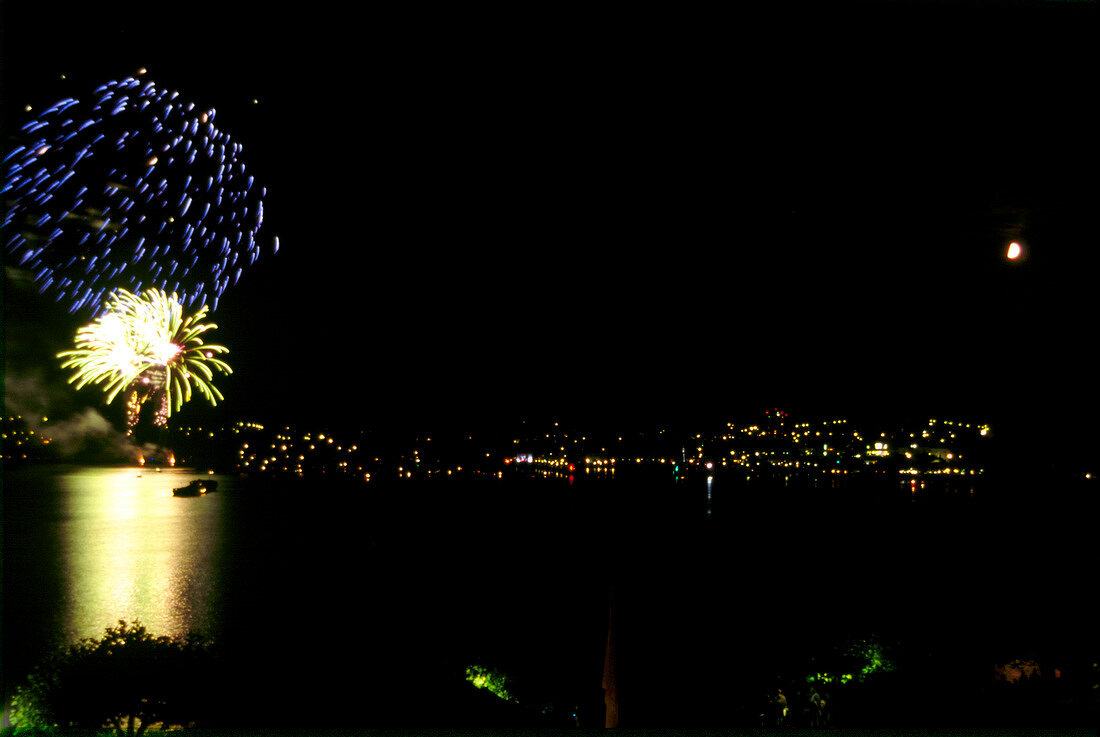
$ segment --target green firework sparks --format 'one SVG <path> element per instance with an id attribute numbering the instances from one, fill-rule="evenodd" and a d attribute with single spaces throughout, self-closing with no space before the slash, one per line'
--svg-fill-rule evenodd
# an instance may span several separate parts
<path id="1" fill-rule="evenodd" d="M 229 351 L 223 346 L 203 343 L 203 335 L 217 325 L 201 322 L 209 309 L 205 306 L 186 318 L 178 297 L 154 288 L 137 295 L 118 289 L 108 300 L 105 313 L 77 331 L 74 349 L 57 354 L 63 359 L 62 368 L 73 368 L 77 372 L 68 380 L 79 389 L 88 384 L 102 385 L 109 404 L 124 388 L 129 390 L 128 412 L 132 416 L 153 390 L 163 392 L 162 410 L 158 415 L 158 425 L 170 415 L 173 403 L 177 412 L 192 396 L 193 388 L 215 405 L 223 396 L 213 384 L 214 370 L 227 374 L 233 371 L 218 355 Z"/>

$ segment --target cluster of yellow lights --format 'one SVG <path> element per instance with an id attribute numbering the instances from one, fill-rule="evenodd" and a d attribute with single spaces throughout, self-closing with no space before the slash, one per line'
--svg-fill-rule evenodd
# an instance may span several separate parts
<path id="1" fill-rule="evenodd" d="M 427 470 L 423 472 L 426 476 L 437 476 L 441 475 L 450 476 L 461 473 L 464 471 L 462 466 L 456 466 L 453 468 Z M 401 466 L 397 470 L 397 477 L 407 479 L 413 478 L 413 472 Z"/>
<path id="2" fill-rule="evenodd" d="M 945 467 L 936 469 L 922 471 L 915 468 L 898 469 L 898 473 L 902 475 L 977 475 L 983 473 L 983 469 L 965 469 Z"/>
<path id="3" fill-rule="evenodd" d="M 552 468 L 563 468 L 568 466 L 569 464 L 568 460 L 563 458 L 555 458 L 551 457 L 547 458 L 537 457 L 532 459 L 531 463 L 535 465 L 544 466 Z"/>
<path id="4" fill-rule="evenodd" d="M 44 445 L 50 444 L 51 439 L 45 436 L 41 433 L 37 433 L 33 430 L 27 430 L 23 431 L 17 430 L 10 433 L 6 432 L 0 432 L 0 437 L 4 440 L 14 440 L 15 447 L 20 448 L 24 448 L 24 441 L 27 447 L 40 443 Z M 11 422 L 23 419 L 23 415 L 16 415 L 7 419 Z M 4 453 L 3 458 L 8 459 L 15 459 L 15 453 Z M 26 453 L 19 453 L 21 459 L 26 459 Z M 10 448 L 12 443 L 3 443 Z M 41 421 L 45 422 L 47 418 L 43 417 Z"/>
<path id="5" fill-rule="evenodd" d="M 697 433 L 693 456 L 684 460 L 690 466 L 713 468 L 734 465 L 749 469 L 765 466 L 787 469 L 820 468 L 823 473 L 846 475 L 850 470 L 832 467 L 829 460 L 824 468 L 809 460 L 797 461 L 789 459 L 790 450 L 730 450 L 728 458 L 708 460 L 704 452 L 704 436 Z M 272 467 L 301 474 L 307 457 L 304 449 L 293 459 L 295 442 L 290 434 L 276 436 L 269 449 L 275 453 L 257 460 L 256 453 L 245 456 L 249 444 L 244 444 L 240 453 L 241 466 L 247 468 L 258 462 L 261 471 Z M 957 439 L 956 433 L 948 429 L 976 429 L 980 435 L 988 435 L 989 425 L 977 425 L 933 418 L 928 421 L 929 429 L 922 430 L 922 437 L 929 438 L 938 425 L 944 427 L 944 437 L 939 438 L 942 444 L 949 438 Z M 835 426 L 848 424 L 848 420 L 839 417 L 819 424 L 820 430 L 812 430 L 809 422 L 793 425 L 797 430 L 784 435 L 796 443 L 806 435 L 833 437 Z M 531 465 L 552 472 L 564 472 L 571 464 L 565 455 L 566 445 L 560 445 L 561 457 L 552 451 L 550 455 L 531 458 Z M 308 445 L 308 451 L 316 451 L 319 446 L 335 446 L 336 451 L 351 453 L 359 450 L 355 444 L 347 448 L 335 444 L 334 438 L 319 433 L 300 435 L 300 442 Z M 973 475 L 983 473 L 981 468 L 942 467 L 929 470 L 901 469 L 897 473 L 907 475 Z M 613 471 L 617 461 L 626 459 L 590 456 L 584 459 L 585 471 Z M 463 471 L 462 467 L 422 470 L 419 450 L 413 449 L 411 459 L 422 476 L 449 476 Z M 881 432 L 878 440 L 865 446 L 867 456 L 889 456 L 892 451 L 887 433 Z M 761 436 L 778 434 L 762 430 L 758 425 L 748 425 L 739 429 L 729 422 L 726 427 L 742 435 Z M 681 462 L 674 458 L 639 457 L 632 458 L 634 463 L 674 464 Z M 334 467 L 341 473 L 353 472 L 350 460 L 337 460 Z M 843 446 L 839 451 L 827 442 L 820 453 L 827 456 L 831 453 L 842 457 L 845 451 Z M 403 467 L 398 469 L 398 478 L 412 479 L 414 471 Z M 239 423 L 234 433 L 243 428 L 262 430 L 263 426 L 252 423 Z M 963 456 L 956 453 L 946 453 L 946 460 L 961 460 Z M 729 433 L 720 436 L 721 441 L 732 442 L 737 438 Z M 794 452 L 812 456 L 818 454 L 812 448 Z M 484 474 L 496 478 L 503 478 L 503 471 L 495 471 Z M 363 474 L 364 481 L 371 478 L 359 465 L 353 470 Z M 859 432 L 852 431 L 851 439 L 864 442 Z M 914 453 L 904 452 L 905 458 L 912 460 Z M 862 463 L 873 466 L 875 461 L 869 458 Z M 515 438 L 512 444 L 519 445 L 521 441 Z M 911 443 L 909 448 L 916 449 L 917 443 Z M 557 435 L 545 434 L 547 440 Z M 855 459 L 861 458 L 862 454 L 854 454 Z M 712 436 L 710 440 L 718 440 L 719 436 Z M 848 438 L 846 430 L 842 437 Z M 507 465 L 512 458 L 504 460 Z M 483 473 L 474 469 L 475 474 Z"/>
<path id="6" fill-rule="evenodd" d="M 32 445 L 37 442 L 46 445 L 50 444 L 51 438 L 41 434 L 37 434 L 35 430 L 28 430 L 24 433 L 18 431 L 10 433 L 5 432 L 0 434 L 0 438 L 7 440 L 15 440 L 15 447 L 22 447 L 25 441 L 28 445 Z M 25 459 L 28 456 L 24 453 L 20 456 Z M 14 456 L 7 455 L 9 458 Z"/>
<path id="7" fill-rule="evenodd" d="M 276 441 L 269 444 L 268 450 L 276 452 L 271 455 L 258 456 L 255 451 L 246 455 L 251 446 L 244 442 L 238 452 L 238 465 L 242 470 L 251 469 L 256 463 L 260 472 L 275 471 L 292 472 L 300 476 L 304 475 L 304 464 L 308 459 L 306 453 L 318 451 L 318 445 L 327 447 L 334 444 L 334 439 L 318 433 L 315 442 L 310 442 L 314 437 L 308 434 L 302 437 L 302 443 L 309 443 L 308 448 L 296 446 L 293 435 L 279 433 L 274 436 Z M 357 474 L 363 474 L 365 480 L 369 481 L 370 476 L 360 464 L 353 468 L 349 460 L 336 460 L 335 470 L 346 474 L 353 471 Z M 358 451 L 358 445 L 352 445 L 346 448 L 341 445 L 334 447 L 337 453 L 353 453 Z M 257 429 L 263 429 L 258 425 L 251 425 Z"/>

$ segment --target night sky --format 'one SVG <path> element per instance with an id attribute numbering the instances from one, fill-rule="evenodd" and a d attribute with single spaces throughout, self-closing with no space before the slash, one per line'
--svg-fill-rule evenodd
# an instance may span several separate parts
<path id="1" fill-rule="evenodd" d="M 4 145 L 25 119 L 24 104 L 45 105 L 147 67 L 150 80 L 218 110 L 218 125 L 245 146 L 244 159 L 267 190 L 263 236 L 280 238 L 222 299 L 213 317 L 235 373 L 219 382 L 227 400 L 213 410 L 194 400 L 179 417 L 339 423 L 442 423 L 546 413 L 620 422 L 625 418 L 714 417 L 776 405 L 799 411 L 975 415 L 1017 425 L 1047 419 L 1089 432 L 1098 407 L 1094 381 L 1097 168 L 1093 60 L 1096 3 L 919 3 L 794 5 L 722 16 L 565 13 L 548 9 L 507 14 L 419 9 L 400 15 L 369 14 L 349 5 L 194 4 L 6 3 L 3 12 Z M 52 359 L 83 321 L 7 279 L 5 322 L 9 377 L 43 367 L 47 381 L 64 380 Z M 1004 252 L 1013 239 L 1024 245 L 1024 259 L 1009 263 Z M 102 401 L 86 388 L 81 401 Z"/>

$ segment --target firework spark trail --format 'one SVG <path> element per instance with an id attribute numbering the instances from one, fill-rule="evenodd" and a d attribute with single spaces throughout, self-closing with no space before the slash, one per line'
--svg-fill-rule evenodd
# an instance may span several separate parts
<path id="1" fill-rule="evenodd" d="M 61 368 L 74 368 L 77 372 L 68 380 L 79 388 L 89 384 L 102 384 L 109 404 L 123 389 L 127 390 L 127 426 L 132 429 L 142 404 L 156 394 L 162 399 L 154 424 L 163 425 L 171 414 L 173 397 L 177 412 L 192 396 L 192 385 L 213 404 L 224 397 L 212 383 L 214 369 L 227 375 L 233 370 L 215 355 L 228 352 L 224 346 L 204 344 L 202 336 L 217 325 L 201 322 L 209 308 L 204 305 L 189 317 L 184 317 L 183 308 L 175 294 L 169 295 L 152 287 L 139 296 L 122 289 L 113 293 L 107 304 L 105 313 L 77 331 L 74 350 L 62 352 L 57 356 L 64 359 Z"/>
<path id="2" fill-rule="evenodd" d="M 200 109 L 173 92 L 158 89 L 154 82 L 128 78 L 103 84 L 86 100 L 62 99 L 22 127 L 24 142 L 7 153 L 2 191 L 9 207 L 0 226 L 4 247 L 14 262 L 31 273 L 41 292 L 50 290 L 74 312 L 86 307 L 101 315 L 106 299 L 116 287 L 136 293 L 150 287 L 178 293 L 186 306 L 209 304 L 214 310 L 222 293 L 259 255 L 265 191 L 246 170 L 241 146 L 214 125 L 215 110 Z M 272 243 L 272 253 L 278 250 L 277 236 Z"/>

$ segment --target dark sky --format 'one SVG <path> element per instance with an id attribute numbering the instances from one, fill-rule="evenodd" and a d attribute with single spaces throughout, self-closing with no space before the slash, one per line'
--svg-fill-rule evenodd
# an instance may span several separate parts
<path id="1" fill-rule="evenodd" d="M 21 122 L 23 100 L 43 104 L 148 67 L 148 77 L 218 111 L 220 127 L 244 145 L 248 167 L 267 188 L 265 231 L 280 235 L 281 252 L 261 258 L 223 298 L 214 317 L 236 373 L 221 382 L 227 400 L 215 410 L 188 405 L 189 416 L 337 422 L 402 418 L 414 422 L 546 412 L 602 418 L 714 415 L 778 405 L 796 410 L 976 413 L 995 418 L 1090 418 L 1097 410 L 1094 375 L 1097 171 L 1093 60 L 1096 3 L 917 3 L 792 5 L 723 16 L 535 11 L 513 14 L 418 11 L 372 16 L 350 5 L 184 4 L 156 11 L 151 3 L 8 3 L 3 10 L 5 137 Z M 30 327 L 44 320 L 62 344 L 82 320 L 53 312 L 8 285 L 8 370 L 51 361 L 35 353 L 54 338 Z M 1011 239 L 1026 245 L 1026 260 L 1009 264 L 1003 254 Z"/>

